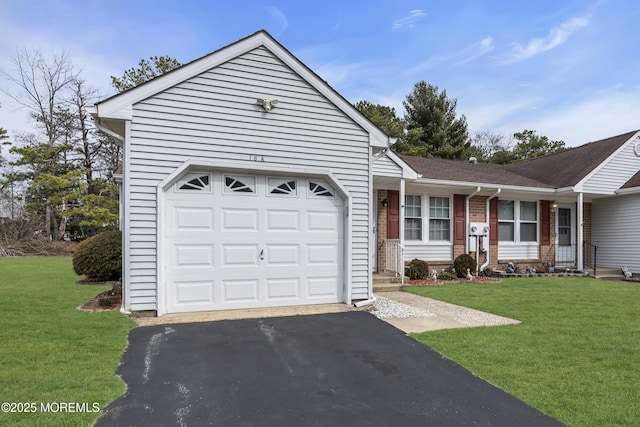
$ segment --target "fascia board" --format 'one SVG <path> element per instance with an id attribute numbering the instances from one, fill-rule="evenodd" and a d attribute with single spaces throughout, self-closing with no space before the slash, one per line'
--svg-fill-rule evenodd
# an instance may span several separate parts
<path id="1" fill-rule="evenodd" d="M 628 188 L 624 188 L 616 190 L 615 193 L 617 195 L 625 195 L 636 194 L 640 194 L 640 187 L 630 187 Z"/>
<path id="2" fill-rule="evenodd" d="M 416 181 L 417 184 L 430 185 L 453 186 L 475 188 L 480 187 L 484 190 L 495 189 L 501 189 L 504 191 L 514 191 L 556 194 L 556 189 L 552 188 L 538 187 L 530 187 L 498 184 L 477 182 L 469 182 L 445 180 L 427 179 L 421 178 Z"/>
<path id="3" fill-rule="evenodd" d="M 403 178 L 413 180 L 417 180 L 419 177 L 418 173 L 405 162 L 398 156 L 389 149 L 385 155 L 403 170 Z"/>

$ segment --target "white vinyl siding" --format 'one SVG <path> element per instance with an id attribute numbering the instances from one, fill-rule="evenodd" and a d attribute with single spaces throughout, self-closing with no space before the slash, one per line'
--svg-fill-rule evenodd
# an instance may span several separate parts
<path id="1" fill-rule="evenodd" d="M 592 244 L 597 245 L 597 266 L 617 268 L 628 267 L 632 273 L 640 274 L 640 222 L 637 217 L 640 210 L 640 195 L 635 194 L 592 200 Z"/>
<path id="2" fill-rule="evenodd" d="M 405 243 L 404 254 L 404 261 L 410 261 L 415 258 L 428 261 L 453 261 L 453 244 L 445 243 L 411 244 Z"/>
<path id="3" fill-rule="evenodd" d="M 616 191 L 640 169 L 640 157 L 635 155 L 634 150 L 635 134 L 623 147 L 619 152 L 615 154 L 598 170 L 584 182 L 583 189 L 584 193 L 593 193 L 614 195 Z"/>
<path id="4" fill-rule="evenodd" d="M 266 49 L 258 48 L 134 105 L 131 129 L 130 165 L 131 193 L 130 222 L 131 226 L 130 279 L 132 310 L 156 309 L 156 193 L 157 185 L 187 160 L 227 159 L 245 162 L 259 170 L 261 162 L 283 168 L 310 168 L 330 170 L 352 195 L 352 205 L 349 214 L 352 225 L 352 299 L 368 298 L 368 276 L 369 136 L 363 129 Z M 278 99 L 279 103 L 267 114 L 256 102 L 257 98 Z"/>
<path id="5" fill-rule="evenodd" d="M 373 163 L 373 176 L 379 176 L 401 178 L 403 174 L 402 169 L 394 162 L 385 155 L 383 155 L 375 160 Z"/>

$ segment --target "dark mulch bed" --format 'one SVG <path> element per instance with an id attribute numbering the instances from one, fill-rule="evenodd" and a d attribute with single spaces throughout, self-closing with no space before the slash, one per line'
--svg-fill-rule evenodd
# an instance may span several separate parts
<path id="1" fill-rule="evenodd" d="M 102 292 L 97 295 L 78 308 L 79 310 L 87 312 L 109 311 L 118 310 L 120 309 L 122 302 L 122 287 L 121 282 L 112 282 L 98 281 L 94 279 L 86 279 L 78 282 L 84 284 L 99 284 L 112 283 L 112 288 Z"/>
<path id="2" fill-rule="evenodd" d="M 444 280 L 431 278 L 420 280 L 412 280 L 408 283 L 413 286 L 438 286 L 454 284 L 465 283 L 481 284 L 484 283 L 495 283 L 500 281 L 500 279 L 488 277 L 475 277 L 470 280 L 463 278 L 451 280 Z"/>

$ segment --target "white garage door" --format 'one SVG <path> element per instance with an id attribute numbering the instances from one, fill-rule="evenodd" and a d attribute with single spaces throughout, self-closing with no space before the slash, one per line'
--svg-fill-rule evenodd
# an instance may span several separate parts
<path id="1" fill-rule="evenodd" d="M 277 177 L 214 172 L 188 173 L 166 192 L 165 236 L 166 247 L 166 300 L 167 312 L 183 312 L 341 302 L 343 298 L 344 213 L 343 200 L 332 186 L 323 180 L 301 177 Z"/>

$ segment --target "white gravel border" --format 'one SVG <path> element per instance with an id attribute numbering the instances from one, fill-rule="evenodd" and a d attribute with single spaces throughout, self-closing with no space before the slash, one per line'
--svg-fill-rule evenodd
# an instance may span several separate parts
<path id="1" fill-rule="evenodd" d="M 426 317 L 430 317 L 435 316 L 435 314 L 419 308 L 398 302 L 394 300 L 376 295 L 376 299 L 374 303 L 374 308 L 370 312 L 380 319 L 393 318 L 403 318 Z"/>

